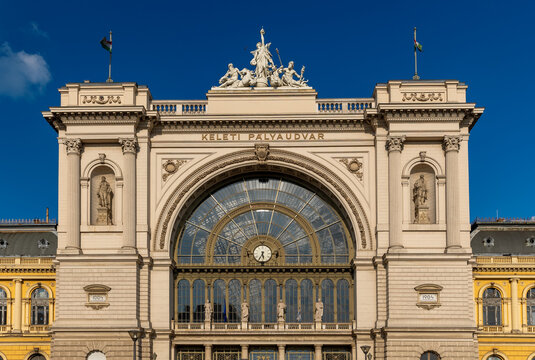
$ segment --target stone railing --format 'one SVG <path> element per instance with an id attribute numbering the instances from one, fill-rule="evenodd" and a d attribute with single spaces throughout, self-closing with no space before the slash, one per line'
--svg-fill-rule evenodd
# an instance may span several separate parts
<path id="1" fill-rule="evenodd" d="M 483 326 L 482 329 L 482 331 L 486 332 L 490 332 L 494 333 L 503 332 L 503 326 Z"/>
<path id="2" fill-rule="evenodd" d="M 535 264 L 535 256 L 477 256 L 476 259 L 477 264 L 494 264 L 498 265 L 503 264 Z"/>
<path id="3" fill-rule="evenodd" d="M 54 259 L 50 258 L 37 258 L 15 257 L 3 257 L 5 258 L 0 258 L 0 265 L 52 265 Z"/>
<path id="4" fill-rule="evenodd" d="M 174 101 L 160 100 L 152 101 L 151 106 L 151 110 L 156 110 L 162 115 L 201 115 L 206 113 L 207 101 L 203 100 L 180 101 L 178 100 Z"/>
<path id="5" fill-rule="evenodd" d="M 9 325 L 0 325 L 0 333 L 7 333 L 11 331 L 11 326 Z"/>
<path id="6" fill-rule="evenodd" d="M 317 105 L 317 109 L 319 113 L 342 113 L 346 114 L 355 113 L 363 113 L 367 109 L 373 108 L 375 103 L 373 98 L 359 98 L 355 99 L 322 99 L 316 101 Z"/>
<path id="7" fill-rule="evenodd" d="M 352 323 L 324 323 L 320 324 L 310 323 L 203 323 L 188 323 L 174 322 L 173 327 L 173 331 L 225 331 L 229 330 L 248 331 L 271 331 L 275 330 L 286 331 L 312 331 L 316 330 L 321 331 L 352 331 L 354 327 Z"/>

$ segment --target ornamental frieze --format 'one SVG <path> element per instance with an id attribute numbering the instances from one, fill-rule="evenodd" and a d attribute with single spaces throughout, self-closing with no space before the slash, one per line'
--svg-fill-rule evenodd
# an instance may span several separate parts
<path id="1" fill-rule="evenodd" d="M 121 104 L 121 98 L 119 95 L 115 96 L 111 95 L 106 96 L 100 95 L 84 95 L 82 98 L 82 104 L 98 104 L 102 105 L 107 104 Z"/>
<path id="2" fill-rule="evenodd" d="M 339 159 L 340 162 L 345 165 L 348 171 L 352 173 L 361 181 L 363 180 L 363 173 L 362 166 L 363 168 L 362 162 L 360 162 L 358 158 L 342 158 L 344 159 Z"/>
<path id="3" fill-rule="evenodd" d="M 403 93 L 402 102 L 409 101 L 413 101 L 428 102 L 426 101 L 432 102 L 436 101 L 441 102 L 443 101 L 443 94 L 441 93 L 427 92 L 413 92 L 409 93 Z"/>
<path id="4" fill-rule="evenodd" d="M 287 133 L 207 133 L 201 134 L 201 141 L 238 141 L 242 140 L 253 141 L 288 141 L 311 140 L 325 140 L 325 134 L 321 132 L 291 132 Z"/>
<path id="5" fill-rule="evenodd" d="M 170 176 L 176 173 L 180 167 L 188 161 L 189 160 L 166 160 L 162 165 L 163 170 L 162 179 L 165 182 L 168 178 Z"/>

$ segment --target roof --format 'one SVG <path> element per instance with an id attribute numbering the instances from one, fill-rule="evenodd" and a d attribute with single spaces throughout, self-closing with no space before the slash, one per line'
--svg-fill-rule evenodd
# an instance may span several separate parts
<path id="1" fill-rule="evenodd" d="M 57 249 L 57 234 L 55 222 L 0 222 L 0 257 L 16 257 L 20 256 L 29 257 L 55 257 Z"/>
<path id="2" fill-rule="evenodd" d="M 493 256 L 516 255 L 532 256 L 535 255 L 535 219 L 487 219 L 485 220 L 477 220 L 472 224 L 471 239 L 471 245 L 474 255 Z"/>

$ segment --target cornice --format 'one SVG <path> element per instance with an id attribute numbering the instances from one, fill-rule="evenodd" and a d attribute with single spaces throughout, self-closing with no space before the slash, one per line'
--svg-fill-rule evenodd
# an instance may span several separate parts
<path id="1" fill-rule="evenodd" d="M 495 272 L 535 272 L 535 263 L 528 265 L 510 265 L 510 264 L 502 266 L 498 265 L 490 265 L 492 266 L 484 265 L 476 265 L 472 268 L 474 273 L 480 272 L 482 273 Z"/>
<path id="2" fill-rule="evenodd" d="M 25 267 L 18 266 L 14 267 L 0 267 L 0 277 L 2 273 L 55 273 L 56 271 L 55 267 L 53 266 L 41 267 Z"/>

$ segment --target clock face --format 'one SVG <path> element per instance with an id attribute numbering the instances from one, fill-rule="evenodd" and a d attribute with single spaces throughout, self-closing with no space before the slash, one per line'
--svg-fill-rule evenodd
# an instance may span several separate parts
<path id="1" fill-rule="evenodd" d="M 259 245 L 254 249 L 253 254 L 254 258 L 259 262 L 263 263 L 269 261 L 272 255 L 272 253 L 271 249 L 267 246 L 263 245 Z"/>

